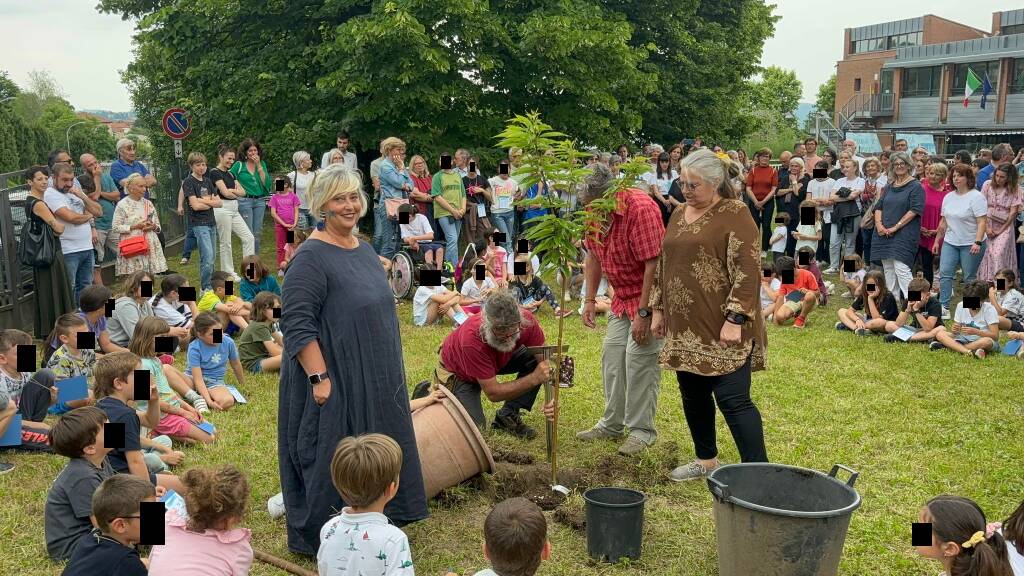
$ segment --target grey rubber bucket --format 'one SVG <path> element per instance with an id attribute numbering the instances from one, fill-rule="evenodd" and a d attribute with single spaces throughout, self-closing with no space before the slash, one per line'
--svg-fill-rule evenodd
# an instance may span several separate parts
<path id="1" fill-rule="evenodd" d="M 712 494 L 720 576 L 836 576 L 851 515 L 861 505 L 861 498 L 853 488 L 859 473 L 841 465 L 835 465 L 829 474 L 799 467 L 768 463 L 747 463 L 721 466 L 705 478 Z M 840 468 L 850 473 L 850 478 L 845 483 L 835 478 Z"/>
<path id="2" fill-rule="evenodd" d="M 632 489 L 613 487 L 600 487 L 587 490 L 583 495 L 586 505 L 586 530 L 588 555 L 595 560 L 614 563 L 623 557 L 635 560 L 640 557 L 643 531 L 645 494 Z"/>

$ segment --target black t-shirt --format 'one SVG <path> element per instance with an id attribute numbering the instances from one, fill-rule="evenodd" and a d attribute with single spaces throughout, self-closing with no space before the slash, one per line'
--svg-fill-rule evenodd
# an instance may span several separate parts
<path id="1" fill-rule="evenodd" d="M 469 192 L 470 188 L 475 186 L 481 188 L 489 189 L 490 185 L 487 179 L 483 177 L 480 173 L 477 173 L 476 178 L 470 178 L 469 176 L 465 176 L 462 178 L 463 184 L 467 192 L 467 200 L 476 203 L 483 203 L 487 206 L 491 205 L 483 194 L 473 194 Z"/>
<path id="2" fill-rule="evenodd" d="M 134 548 L 126 546 L 110 537 L 104 535 L 97 529 L 80 537 L 69 562 L 61 576 L 145 576 L 149 573 L 141 560 L 138 551 Z"/>
<path id="3" fill-rule="evenodd" d="M 227 198 L 222 194 L 217 186 L 217 181 L 224 181 L 226 189 L 232 189 L 236 188 L 236 180 L 233 174 L 229 171 L 223 171 L 217 168 L 208 170 L 207 177 L 213 185 L 216 192 L 221 198 L 234 200 L 236 198 Z"/>
<path id="4" fill-rule="evenodd" d="M 669 196 L 675 199 L 681 203 L 685 203 L 686 201 L 682 191 L 679 179 L 678 178 L 673 180 L 670 186 L 669 191 Z"/>
<path id="5" fill-rule="evenodd" d="M 191 226 L 210 226 L 212 227 L 216 225 L 214 214 L 212 209 L 194 211 L 188 199 L 193 196 L 199 198 L 208 198 L 213 196 L 215 189 L 213 184 L 210 179 L 204 176 L 200 181 L 193 175 L 191 174 L 183 180 L 182 185 L 184 196 L 184 202 Z"/>
<path id="6" fill-rule="evenodd" d="M 117 473 L 130 473 L 125 453 L 132 451 L 141 451 L 140 437 L 141 425 L 136 411 L 118 399 L 109 396 L 101 398 L 95 405 L 105 412 L 110 423 L 123 423 L 125 432 L 124 447 L 111 450 L 106 459 Z"/>
<path id="7" fill-rule="evenodd" d="M 919 313 L 926 318 L 938 318 L 938 322 L 934 326 L 944 325 L 941 319 L 941 306 L 937 298 L 933 297 L 929 297 L 928 301 L 924 304 L 923 308 Z M 917 319 L 917 313 L 910 313 L 907 324 L 915 328 L 922 328 Z"/>
<path id="8" fill-rule="evenodd" d="M 883 319 L 893 321 L 898 317 L 899 312 L 898 305 L 895 298 L 891 292 L 883 298 L 881 302 L 876 303 L 877 308 Z M 852 304 L 852 308 L 856 310 L 865 310 L 869 319 L 874 319 L 870 315 L 863 296 L 858 296 Z"/>
<path id="9" fill-rule="evenodd" d="M 797 192 L 783 196 L 776 196 L 776 205 L 781 209 L 791 214 L 799 215 L 799 205 L 807 198 L 807 188 L 808 184 L 811 179 L 809 175 L 803 174 L 799 181 L 801 184 Z M 780 180 L 779 189 L 788 189 L 791 185 L 791 175 L 787 172 L 784 176 L 780 176 Z M 795 227 L 791 219 L 791 227 Z M 795 224 L 799 224 L 798 220 Z"/>

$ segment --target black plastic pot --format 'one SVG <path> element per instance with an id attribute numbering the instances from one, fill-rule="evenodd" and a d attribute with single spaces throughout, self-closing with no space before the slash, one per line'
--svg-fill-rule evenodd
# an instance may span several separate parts
<path id="1" fill-rule="evenodd" d="M 771 463 L 751 463 L 721 466 L 707 477 L 707 484 L 714 497 L 713 506 L 717 537 L 719 576 L 836 576 L 847 531 L 852 514 L 861 504 L 861 498 L 853 488 L 859 473 L 837 464 L 828 475 L 809 469 Z M 844 483 L 835 478 L 839 468 L 850 472 L 850 479 Z"/>
<path id="2" fill-rule="evenodd" d="M 586 526 L 588 555 L 595 560 L 613 563 L 624 557 L 634 560 L 640 558 L 646 494 L 632 489 L 613 487 L 601 487 L 588 490 L 583 494 L 586 505 Z"/>

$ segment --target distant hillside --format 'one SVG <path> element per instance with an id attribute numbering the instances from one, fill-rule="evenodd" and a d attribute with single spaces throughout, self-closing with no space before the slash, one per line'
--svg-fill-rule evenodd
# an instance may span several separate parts
<path id="1" fill-rule="evenodd" d="M 802 126 L 808 116 L 814 108 L 814 104 L 801 102 L 798 105 L 794 113 L 797 119 L 798 125 Z"/>
<path id="2" fill-rule="evenodd" d="M 119 121 L 134 122 L 136 119 L 136 115 L 133 111 L 125 112 L 116 112 L 105 110 L 84 109 L 78 111 L 101 116 L 112 121 Z"/>

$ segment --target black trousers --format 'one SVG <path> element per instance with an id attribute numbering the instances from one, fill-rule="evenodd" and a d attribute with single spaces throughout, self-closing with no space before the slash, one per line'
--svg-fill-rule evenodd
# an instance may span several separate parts
<path id="1" fill-rule="evenodd" d="M 756 225 L 760 226 L 761 236 L 761 251 L 768 251 L 770 248 L 770 240 L 774 228 L 775 202 L 768 202 L 759 210 L 748 197 L 746 203 Z"/>
<path id="2" fill-rule="evenodd" d="M 836 263 L 830 262 L 830 251 L 831 231 L 832 223 L 828 223 L 822 222 L 821 227 L 822 238 L 819 241 L 815 258 L 818 263 L 828 262 L 831 267 L 841 266 L 841 263 Z"/>
<path id="3" fill-rule="evenodd" d="M 51 391 L 56 380 L 55 374 L 50 369 L 44 369 L 35 373 L 23 388 L 19 404 L 19 412 L 24 420 L 34 422 L 43 422 L 50 406 Z"/>
<path id="4" fill-rule="evenodd" d="M 451 380 L 451 391 L 458 399 L 480 429 L 484 429 L 486 425 L 486 417 L 484 413 L 481 398 L 482 390 L 478 382 L 465 381 L 453 376 Z M 498 375 L 517 374 L 517 378 L 525 377 L 534 371 L 537 365 L 535 357 L 526 353 L 526 348 L 521 346 L 498 372 Z M 513 415 L 518 413 L 520 409 L 528 411 L 532 409 L 541 386 L 539 385 L 528 390 L 518 397 L 504 402 L 503 406 L 498 410 L 497 414 L 506 415 Z"/>
<path id="5" fill-rule="evenodd" d="M 682 371 L 676 373 L 682 399 L 684 414 L 693 440 L 697 459 L 708 460 L 715 458 L 718 454 L 715 431 L 715 402 L 722 412 L 731 432 L 743 462 L 767 462 L 762 420 L 760 413 L 750 396 L 751 378 L 751 365 L 749 357 L 742 367 L 730 374 L 710 377 Z"/>
<path id="6" fill-rule="evenodd" d="M 924 278 L 928 281 L 930 286 L 934 280 L 934 264 L 935 256 L 929 249 L 919 246 L 918 247 L 918 256 Z"/>

